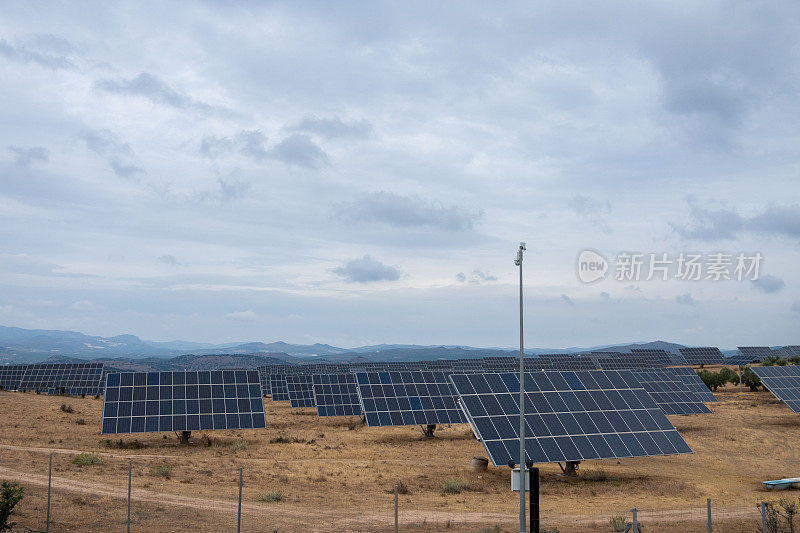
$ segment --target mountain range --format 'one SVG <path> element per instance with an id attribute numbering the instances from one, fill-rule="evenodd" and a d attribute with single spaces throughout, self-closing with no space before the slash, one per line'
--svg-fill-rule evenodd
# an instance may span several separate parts
<path id="1" fill-rule="evenodd" d="M 73 331 L 49 330 L 32 330 L 15 327 L 0 326 L 0 364 L 25 364 L 46 361 L 85 360 L 99 360 L 117 368 L 134 370 L 203 369 L 230 367 L 250 367 L 272 363 L 288 363 L 293 364 L 312 361 L 344 362 L 369 360 L 378 361 L 405 361 L 484 357 L 489 356 L 511 356 L 519 352 L 512 348 L 483 348 L 451 345 L 441 346 L 402 344 L 385 344 L 343 348 L 320 343 L 309 345 L 292 344 L 281 341 L 267 343 L 255 342 L 216 344 L 182 341 L 160 342 L 143 340 L 134 335 L 127 334 L 110 337 L 93 336 Z M 677 352 L 683 345 L 661 341 L 598 346 L 586 348 L 529 348 L 525 352 L 532 355 L 544 353 L 577 353 L 591 351 L 617 351 L 628 352 L 632 348 L 651 348 Z"/>

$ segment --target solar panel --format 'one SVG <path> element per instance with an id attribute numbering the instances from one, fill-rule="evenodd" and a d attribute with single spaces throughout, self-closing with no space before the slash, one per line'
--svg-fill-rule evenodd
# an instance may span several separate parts
<path id="1" fill-rule="evenodd" d="M 315 406 L 314 400 L 313 385 L 312 376 L 307 374 L 287 374 L 285 377 L 290 404 L 292 408 L 311 407 Z"/>
<path id="2" fill-rule="evenodd" d="M 456 402 L 455 394 L 445 373 L 433 371 L 404 371 L 398 372 L 356 373 L 356 379 L 360 403 L 368 426 L 429 425 L 467 422 Z"/>
<path id="3" fill-rule="evenodd" d="M 159 372 L 126 372 L 107 375 L 101 427 L 101 434 L 205 430 L 266 428 L 262 394 L 258 372 L 254 370 L 216 370 L 211 371 Z"/>
<path id="4" fill-rule="evenodd" d="M 691 453 L 691 449 L 630 371 L 600 371 L 554 372 L 545 371 L 527 374 L 525 383 L 526 461 L 544 463 L 595 459 Z M 495 467 L 519 462 L 519 380 L 516 374 L 506 373 L 465 375 L 453 374 L 451 380 L 475 432 L 483 443 Z"/>
<path id="5" fill-rule="evenodd" d="M 796 366 L 770 366 L 768 367 L 752 367 L 752 369 L 761 380 L 764 385 L 774 395 L 788 406 L 794 413 L 800 413 L 800 367 Z"/>
<path id="6" fill-rule="evenodd" d="M 64 364 L 48 363 L 38 363 L 27 366 L 19 385 L 20 390 L 72 395 L 99 395 L 103 393 L 102 379 L 103 375 L 103 363 L 68 363 Z"/>
<path id="7" fill-rule="evenodd" d="M 633 371 L 633 375 L 642 385 L 665 414 L 672 415 L 702 414 L 711 413 L 710 409 L 704 405 L 698 394 L 692 391 L 673 373 L 662 370 L 649 370 L 645 371 Z"/>
<path id="8" fill-rule="evenodd" d="M 780 357 L 784 354 L 777 350 L 773 351 L 770 347 L 764 346 L 746 346 L 744 347 L 738 347 L 739 355 L 751 359 L 747 362 L 762 362 L 769 357 L 775 356 Z"/>
<path id="9" fill-rule="evenodd" d="M 652 367 L 664 367 L 673 364 L 671 354 L 665 350 L 659 349 L 640 349 L 632 348 L 630 354 L 644 358 L 646 361 L 650 362 Z"/>
<path id="10" fill-rule="evenodd" d="M 259 379 L 261 384 L 263 395 L 271 395 L 269 377 L 269 373 L 266 366 L 258 367 L 256 368 L 259 373 Z"/>
<path id="11" fill-rule="evenodd" d="M 350 373 L 344 374 L 324 374 L 312 376 L 314 397 L 319 417 L 340 416 L 360 416 L 362 413 L 357 390 L 355 375 Z"/>
<path id="12" fill-rule="evenodd" d="M 687 362 L 687 364 L 693 365 L 702 364 L 724 364 L 724 356 L 718 348 L 714 347 L 686 347 L 684 348 L 679 348 L 679 350 Z"/>
<path id="13" fill-rule="evenodd" d="M 676 368 L 667 368 L 665 370 L 673 374 L 689 388 L 689 390 L 697 394 L 699 399 L 704 402 L 716 402 L 717 400 L 696 372 L 692 368 L 682 367 Z"/>
<path id="14" fill-rule="evenodd" d="M 540 370 L 549 369 L 563 371 L 595 370 L 599 367 L 596 362 L 591 358 L 587 357 L 571 356 L 567 358 L 553 358 L 548 365 L 537 368 L 529 368 L 526 364 L 526 370 Z"/>
<path id="15" fill-rule="evenodd" d="M 613 358 L 597 357 L 597 363 L 602 370 L 622 370 L 643 369 L 652 368 L 653 366 L 645 360 L 633 357 L 617 357 Z"/>
<path id="16" fill-rule="evenodd" d="M 725 365 L 733 365 L 742 366 L 747 365 L 754 361 L 752 357 L 748 355 L 744 355 L 740 353 L 729 357 L 725 357 L 724 362 Z"/>
<path id="17" fill-rule="evenodd" d="M 782 348 L 781 349 L 783 352 L 785 358 L 788 359 L 795 357 L 800 357 L 800 345 L 789 345 Z"/>
<path id="18" fill-rule="evenodd" d="M 28 365 L 7 365 L 3 366 L 0 366 L 0 389 L 9 390 L 20 390 L 20 384 L 27 366 Z"/>
<path id="19" fill-rule="evenodd" d="M 290 401 L 286 379 L 286 374 L 270 374 L 269 377 L 271 396 L 272 401 Z"/>

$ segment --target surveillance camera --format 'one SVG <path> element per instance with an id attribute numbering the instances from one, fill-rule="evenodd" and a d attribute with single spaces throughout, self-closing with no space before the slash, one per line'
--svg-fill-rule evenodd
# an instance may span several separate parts
<path id="1" fill-rule="evenodd" d="M 520 245 L 520 249 L 524 251 L 525 249 L 526 251 L 526 244 L 525 242 L 521 242 Z"/>

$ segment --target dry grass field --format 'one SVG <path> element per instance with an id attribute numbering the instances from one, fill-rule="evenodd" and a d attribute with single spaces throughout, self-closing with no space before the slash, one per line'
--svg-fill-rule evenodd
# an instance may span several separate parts
<path id="1" fill-rule="evenodd" d="M 357 418 L 318 419 L 314 409 L 292 409 L 285 403 L 266 402 L 268 430 L 194 432 L 190 446 L 180 446 L 174 434 L 125 435 L 106 443 L 98 431 L 102 399 L 57 397 L 0 391 L 0 480 L 20 480 L 27 490 L 15 518 L 19 531 L 44 530 L 49 452 L 53 451 L 52 531 L 125 531 L 128 459 L 132 460 L 132 531 L 235 531 L 239 467 L 244 469 L 242 531 L 393 531 L 393 485 L 401 482 L 408 491 L 399 497 L 401 531 L 517 531 L 518 494 L 510 492 L 509 469 L 492 467 L 481 473 L 470 470 L 471 457 L 486 453 L 465 424 L 437 428 L 435 439 L 424 439 L 418 427 L 368 428 Z M 608 520 L 637 506 L 647 531 L 706 531 L 706 498 L 712 498 L 715 531 L 755 531 L 759 521 L 755 503 L 795 493 L 771 494 L 761 490 L 760 481 L 800 475 L 800 418 L 766 392 L 740 394 L 732 389 L 716 394 L 720 401 L 710 406 L 714 414 L 670 418 L 694 451 L 694 455 L 586 462 L 580 468 L 586 479 L 570 482 L 559 479 L 559 465 L 542 465 L 541 502 L 543 525 L 560 531 L 612 531 Z M 455 480 L 462 484 L 461 493 L 443 493 L 443 484 Z M 88 457 L 89 464 L 75 464 L 79 453 L 95 454 Z M 61 403 L 72 405 L 73 413 L 62 412 Z"/>

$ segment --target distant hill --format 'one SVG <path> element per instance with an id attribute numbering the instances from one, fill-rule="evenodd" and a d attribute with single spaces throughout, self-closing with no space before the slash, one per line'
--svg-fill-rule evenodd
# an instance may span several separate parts
<path id="1" fill-rule="evenodd" d="M 14 327 L 0 326 L 0 364 L 23 364 L 67 358 L 86 360 L 99 360 L 132 368 L 167 369 L 188 368 L 192 365 L 200 365 L 207 369 L 237 361 L 238 367 L 257 366 L 263 358 L 292 363 L 315 361 L 341 362 L 370 360 L 377 361 L 408 361 L 517 355 L 518 351 L 513 348 L 485 348 L 451 345 L 380 344 L 349 348 L 343 348 L 325 344 L 300 345 L 283 342 L 238 342 L 215 344 L 179 340 L 164 342 L 143 340 L 134 335 L 127 334 L 110 337 L 92 336 L 78 332 L 57 330 L 31 330 Z M 526 354 L 534 355 L 542 353 L 580 353 L 592 351 L 611 351 L 628 352 L 633 348 L 663 349 L 675 354 L 683 345 L 658 340 L 651 342 L 639 342 L 578 348 L 527 348 Z"/>

